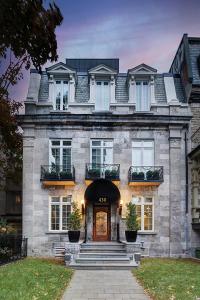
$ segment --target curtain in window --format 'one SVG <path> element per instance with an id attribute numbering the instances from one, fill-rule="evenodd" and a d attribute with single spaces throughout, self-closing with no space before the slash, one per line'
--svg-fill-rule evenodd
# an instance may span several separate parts
<path id="1" fill-rule="evenodd" d="M 149 83 L 146 81 L 138 81 L 140 82 L 136 82 L 136 110 L 139 111 L 149 111 L 150 109 L 150 90 Z"/>
<path id="2" fill-rule="evenodd" d="M 96 88 L 96 95 L 95 106 L 95 110 L 100 111 L 108 111 L 109 109 L 110 94 L 109 83 L 107 82 L 101 81 L 97 81 Z"/>

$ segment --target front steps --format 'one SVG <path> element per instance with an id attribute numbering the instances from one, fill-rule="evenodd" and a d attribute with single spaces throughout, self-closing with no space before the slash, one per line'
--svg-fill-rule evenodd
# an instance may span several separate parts
<path id="1" fill-rule="evenodd" d="M 131 269 L 138 266 L 135 261 L 135 260 L 131 258 L 127 255 L 125 245 L 121 243 L 113 242 L 91 242 L 80 245 L 80 251 L 76 257 L 74 261 L 71 262 L 69 266 L 75 269 L 84 269 L 89 270 L 96 269 L 94 270 L 101 269 L 118 270 Z"/>

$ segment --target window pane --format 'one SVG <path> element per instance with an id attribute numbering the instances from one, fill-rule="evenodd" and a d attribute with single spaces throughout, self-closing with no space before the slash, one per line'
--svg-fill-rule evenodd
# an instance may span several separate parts
<path id="1" fill-rule="evenodd" d="M 51 151 L 51 155 L 50 159 L 51 163 L 51 166 L 59 166 L 60 164 L 60 148 L 52 148 Z"/>
<path id="2" fill-rule="evenodd" d="M 92 141 L 92 146 L 101 146 L 101 141 Z"/>
<path id="3" fill-rule="evenodd" d="M 113 162 L 113 153 L 112 148 L 104 148 L 103 151 L 103 164 L 112 164 Z"/>
<path id="4" fill-rule="evenodd" d="M 59 146 L 60 145 L 60 141 L 52 141 L 52 146 L 54 146 L 58 145 Z"/>
<path id="5" fill-rule="evenodd" d="M 113 141 L 105 141 L 104 139 L 103 144 L 103 146 L 106 147 L 113 147 Z"/>
<path id="6" fill-rule="evenodd" d="M 51 230 L 59 230 L 59 223 L 60 213 L 60 209 L 59 205 L 51 205 Z"/>
<path id="7" fill-rule="evenodd" d="M 152 203 L 152 198 L 150 197 L 146 197 L 145 199 L 145 203 Z"/>
<path id="8" fill-rule="evenodd" d="M 137 147 L 142 147 L 142 141 L 134 141 L 133 140 L 132 145 L 134 148 Z"/>
<path id="9" fill-rule="evenodd" d="M 71 146 L 71 141 L 63 141 L 63 146 Z"/>
<path id="10" fill-rule="evenodd" d="M 67 230 L 69 225 L 69 216 L 71 212 L 71 205 L 63 205 L 62 210 L 62 230 Z"/>
<path id="11" fill-rule="evenodd" d="M 152 205 L 144 205 L 144 230 L 152 230 Z"/>
<path id="12" fill-rule="evenodd" d="M 108 82 L 104 82 L 104 85 L 108 85 Z"/>
<path id="13" fill-rule="evenodd" d="M 70 194 L 69 196 L 63 197 L 62 200 L 64 202 L 71 203 L 72 196 Z"/>
<path id="14" fill-rule="evenodd" d="M 101 82 L 97 82 L 97 85 L 101 85 Z"/>
<path id="15" fill-rule="evenodd" d="M 63 167 L 63 171 L 71 171 L 71 148 L 63 148 L 63 162 L 62 160 Z"/>
<path id="16" fill-rule="evenodd" d="M 136 209 L 137 219 L 139 226 L 139 230 L 141 230 L 141 205 L 136 205 Z"/>
<path id="17" fill-rule="evenodd" d="M 132 152 L 133 166 L 142 166 L 142 153 L 141 149 L 137 148 L 133 148 Z"/>
<path id="18" fill-rule="evenodd" d="M 68 102 L 68 83 L 69 82 L 65 81 L 63 83 L 63 110 L 67 110 Z"/>
<path id="19" fill-rule="evenodd" d="M 51 200 L 51 202 L 55 203 L 53 202 L 58 202 L 59 204 L 60 198 L 58 197 L 52 197 Z"/>
<path id="20" fill-rule="evenodd" d="M 61 98 L 61 81 L 56 81 L 56 110 L 60 110 Z"/>
<path id="21" fill-rule="evenodd" d="M 97 164 L 101 164 L 101 149 L 99 148 L 95 149 L 94 147 L 92 150 L 92 163 L 93 165 Z"/>
<path id="22" fill-rule="evenodd" d="M 143 166 L 153 166 L 154 164 L 154 156 L 153 149 L 144 148 L 143 151 Z"/>
<path id="23" fill-rule="evenodd" d="M 154 142 L 152 141 L 143 141 L 143 147 L 153 147 L 154 146 Z"/>

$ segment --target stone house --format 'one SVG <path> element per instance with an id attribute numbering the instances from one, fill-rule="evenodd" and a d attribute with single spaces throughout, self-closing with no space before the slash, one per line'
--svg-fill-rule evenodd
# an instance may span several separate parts
<path id="1" fill-rule="evenodd" d="M 53 244 L 68 240 L 68 219 L 72 201 L 76 201 L 81 209 L 83 224 L 81 234 L 86 241 L 116 241 L 125 239 L 125 231 L 124 218 L 126 214 L 126 204 L 131 201 L 136 204 L 139 224 L 138 241 L 143 241 L 151 256 L 181 256 L 187 254 L 189 241 L 188 233 L 190 224 L 186 212 L 186 175 L 187 163 L 185 157 L 187 149 L 187 139 L 190 122 L 192 116 L 180 75 L 172 72 L 161 74 L 155 69 L 145 64 L 131 67 L 126 73 L 119 72 L 119 59 L 67 59 L 64 63 L 60 62 L 48 68 L 40 74 L 35 70 L 31 70 L 28 94 L 25 103 L 25 114 L 19 118 L 23 133 L 23 233 L 29 240 L 29 255 L 52 255 Z M 120 197 L 114 197 L 116 191 L 120 192 Z"/>
<path id="2" fill-rule="evenodd" d="M 189 224 L 191 224 L 190 229 L 188 233 L 189 245 L 192 255 L 194 255 L 196 247 L 200 247 L 200 164 L 199 166 L 200 158 L 200 84 L 200 38 L 194 37 L 190 37 L 186 34 L 184 34 L 170 69 L 173 74 L 179 74 L 181 78 L 186 97 L 187 102 L 189 105 L 193 116 L 189 132 L 188 141 L 188 150 L 187 148 L 188 155 L 187 159 L 188 163 L 188 173 L 186 179 L 188 186 L 187 201 L 186 212 L 188 216 Z"/>

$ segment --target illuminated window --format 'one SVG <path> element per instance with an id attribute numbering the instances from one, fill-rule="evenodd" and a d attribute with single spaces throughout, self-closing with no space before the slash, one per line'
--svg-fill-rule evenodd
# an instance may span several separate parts
<path id="1" fill-rule="evenodd" d="M 61 197 L 51 197 L 50 202 L 50 215 L 49 213 L 50 219 L 50 230 L 55 231 L 64 231 L 68 230 L 69 222 L 69 216 L 71 212 L 71 200 L 72 196 L 70 195 L 71 196 Z"/>
<path id="2" fill-rule="evenodd" d="M 139 226 L 140 226 L 139 230 L 144 231 L 153 231 L 154 229 L 154 215 L 153 198 L 151 197 L 137 197 L 133 196 L 132 201 L 136 206 L 137 220 L 138 218 Z"/>

